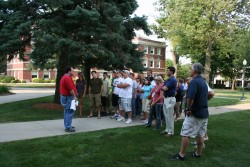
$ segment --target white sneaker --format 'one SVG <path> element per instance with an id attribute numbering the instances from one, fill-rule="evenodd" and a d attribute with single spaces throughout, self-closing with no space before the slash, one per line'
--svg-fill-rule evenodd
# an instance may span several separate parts
<path id="1" fill-rule="evenodd" d="M 127 124 L 131 124 L 132 123 L 132 119 L 128 118 L 126 122 L 124 123 Z"/>
<path id="2" fill-rule="evenodd" d="M 121 118 L 117 119 L 118 122 L 125 121 L 125 117 L 119 117 Z"/>
<path id="3" fill-rule="evenodd" d="M 148 120 L 141 121 L 144 123 L 147 124 L 148 122 Z"/>

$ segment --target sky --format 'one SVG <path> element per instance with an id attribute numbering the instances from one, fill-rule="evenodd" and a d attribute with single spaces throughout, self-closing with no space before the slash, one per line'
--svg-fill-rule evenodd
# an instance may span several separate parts
<path id="1" fill-rule="evenodd" d="M 136 15 L 140 16 L 144 15 L 148 16 L 148 23 L 153 24 L 151 23 L 155 23 L 155 17 L 156 19 L 159 15 L 159 13 L 156 9 L 156 7 L 157 6 L 153 5 L 157 0 L 137 0 L 139 6 L 135 12 Z"/>
<path id="2" fill-rule="evenodd" d="M 153 4 L 158 1 L 156 0 L 137 0 L 139 6 L 135 12 L 136 15 L 140 16 L 144 15 L 148 17 L 148 19 L 147 21 L 149 25 L 152 24 L 156 24 L 156 18 L 160 16 L 160 13 L 156 10 L 156 6 Z M 172 56 L 170 50 L 172 48 L 167 47 L 166 50 L 166 58 L 168 59 L 172 59 Z M 190 63 L 190 59 L 184 58 L 186 57 L 181 57 L 180 60 L 182 63 L 187 64 L 185 63 Z M 144 31 L 137 31 L 136 33 L 141 35 L 146 36 L 143 32 Z M 151 35 L 150 38 L 153 39 L 157 39 L 157 35 Z M 169 45 L 169 41 L 166 41 L 167 45 Z"/>

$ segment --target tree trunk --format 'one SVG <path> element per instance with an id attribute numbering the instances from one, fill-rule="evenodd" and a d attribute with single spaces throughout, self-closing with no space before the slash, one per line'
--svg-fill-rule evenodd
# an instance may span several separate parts
<path id="1" fill-rule="evenodd" d="M 56 86 L 53 102 L 59 104 L 60 104 L 60 92 L 59 88 L 60 84 L 60 81 L 65 72 L 65 68 L 68 64 L 68 56 L 64 56 L 68 54 L 61 53 L 58 58 L 57 74 L 56 77 Z"/>
<path id="2" fill-rule="evenodd" d="M 86 80 L 87 83 L 86 94 L 90 93 L 89 92 L 89 88 L 90 74 L 90 68 L 91 70 L 90 62 L 86 60 L 84 63 L 84 76 Z"/>
<path id="3" fill-rule="evenodd" d="M 174 47 L 173 49 L 174 51 L 172 53 L 173 62 L 173 66 L 174 66 L 176 71 L 175 72 L 174 76 L 177 77 L 178 71 L 179 60 L 179 56 L 176 52 Z"/>
<path id="4" fill-rule="evenodd" d="M 210 76 L 211 69 L 211 65 L 212 49 L 212 41 L 210 36 L 207 42 L 207 46 L 205 60 L 205 67 L 204 72 L 205 78 L 208 83 L 210 83 L 210 79 L 209 75 Z"/>
<path id="5" fill-rule="evenodd" d="M 232 81 L 231 90 L 235 90 L 235 84 L 236 78 L 232 79 Z"/>

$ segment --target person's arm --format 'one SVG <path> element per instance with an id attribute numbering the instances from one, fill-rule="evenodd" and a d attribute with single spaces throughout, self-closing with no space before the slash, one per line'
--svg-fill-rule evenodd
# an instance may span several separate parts
<path id="1" fill-rule="evenodd" d="M 84 88 L 83 99 L 86 95 L 86 86 L 85 84 Z"/>
<path id="2" fill-rule="evenodd" d="M 186 104 L 187 102 L 186 115 L 188 116 L 192 115 L 191 107 L 193 103 L 194 100 L 189 98 L 187 98 Z"/>
<path id="3" fill-rule="evenodd" d="M 208 94 L 208 101 L 212 99 L 214 96 L 214 92 L 213 91 L 209 91 Z"/>
<path id="4" fill-rule="evenodd" d="M 103 90 L 103 83 L 101 79 L 100 80 L 101 87 L 100 94 L 101 97 Z"/>
<path id="5" fill-rule="evenodd" d="M 130 84 L 126 83 L 122 84 L 118 84 L 117 87 L 120 88 L 126 88 L 130 86 Z"/>

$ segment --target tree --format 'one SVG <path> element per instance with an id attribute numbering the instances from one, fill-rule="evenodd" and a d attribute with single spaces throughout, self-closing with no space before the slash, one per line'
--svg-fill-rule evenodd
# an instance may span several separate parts
<path id="1" fill-rule="evenodd" d="M 167 37 L 168 37 L 173 44 L 173 47 L 179 46 L 177 52 L 180 55 L 188 55 L 192 58 L 196 56 L 200 57 L 204 57 L 205 71 L 205 77 L 209 82 L 209 78 L 211 70 L 211 62 L 213 57 L 215 57 L 213 49 L 216 45 L 220 45 L 220 52 L 222 52 L 224 56 L 226 56 L 230 47 L 231 39 L 232 41 L 231 35 L 235 33 L 236 30 L 249 26 L 249 21 L 245 21 L 249 18 L 249 6 L 250 4 L 246 1 L 224 0 L 193 0 L 189 1 L 175 0 L 158 0 L 159 9 L 163 15 L 157 20 L 159 24 L 158 30 Z"/>
<path id="2" fill-rule="evenodd" d="M 107 70 L 115 68 L 122 69 L 126 67 L 131 68 L 135 71 L 142 71 L 144 68 L 141 62 L 141 58 L 144 53 L 136 50 L 136 45 L 132 44 L 132 39 L 135 35 L 135 29 L 143 29 L 147 35 L 150 33 L 145 17 L 131 17 L 131 14 L 135 11 L 138 6 L 135 0 L 94 0 L 85 0 L 73 1 L 69 0 L 59 1 L 50 1 L 46 0 L 34 1 L 22 1 L 16 2 L 14 6 L 21 6 L 24 8 L 31 6 L 33 11 L 26 13 L 20 8 L 11 8 L 11 12 L 15 15 L 21 14 L 26 16 L 18 26 L 23 24 L 27 25 L 25 37 L 29 43 L 21 43 L 18 51 L 24 46 L 28 45 L 30 42 L 34 42 L 34 49 L 30 56 L 37 67 L 44 67 L 48 62 L 48 60 L 55 59 L 57 68 L 56 89 L 54 101 L 59 103 L 59 83 L 64 71 L 65 66 L 69 65 L 76 67 L 80 65 L 84 67 L 85 75 L 89 78 L 90 68 L 95 67 L 102 68 Z M 9 16 L 11 4 L 9 1 L 4 3 L 8 6 L 6 15 Z M 10 24 L 16 18 L 11 18 L 5 21 Z M 21 38 L 17 34 L 14 39 Z M 10 50 L 8 54 L 16 54 Z M 3 50 L 9 50 L 6 46 Z M 8 35 L 5 32 L 4 36 Z"/>

